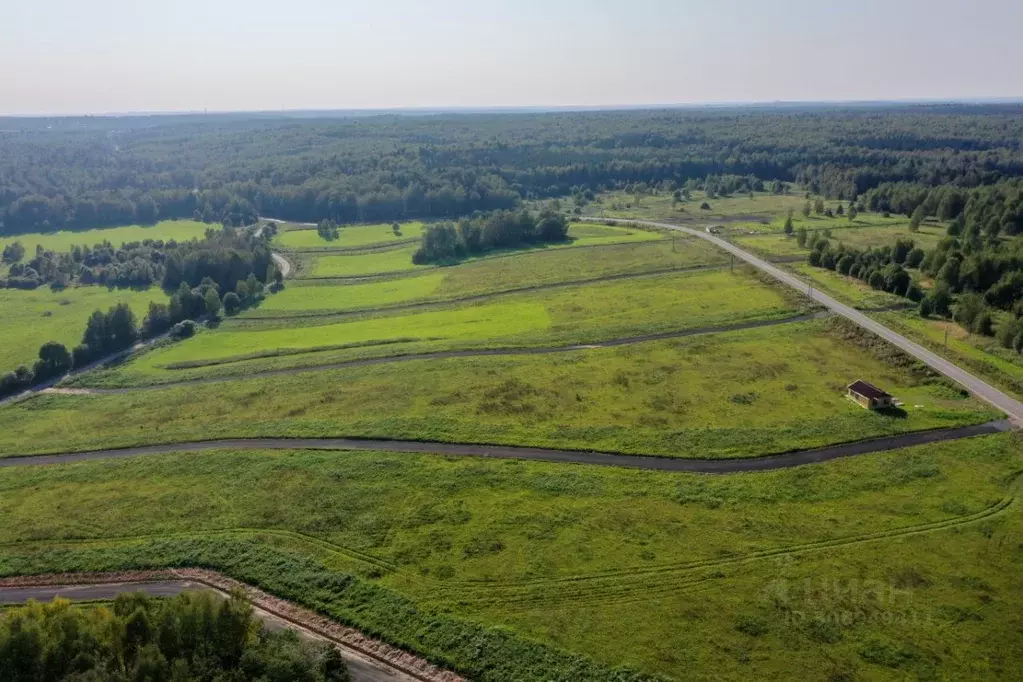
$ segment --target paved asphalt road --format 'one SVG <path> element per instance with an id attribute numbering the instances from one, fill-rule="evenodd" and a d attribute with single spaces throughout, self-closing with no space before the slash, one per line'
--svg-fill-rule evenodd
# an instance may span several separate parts
<path id="1" fill-rule="evenodd" d="M 123 593 L 143 592 L 154 597 L 173 597 L 183 592 L 210 589 L 199 583 L 185 580 L 132 583 L 113 583 L 105 584 L 35 587 L 0 587 L 0 604 L 10 605 L 27 603 L 30 599 L 47 603 L 57 597 L 78 601 L 108 601 Z M 339 647 L 355 682 L 408 682 L 415 679 L 354 650 Z M 300 628 L 270 613 L 254 607 L 254 614 L 261 619 L 268 630 L 279 631 L 287 628 L 296 629 L 304 637 L 323 641 L 322 637 Z"/>
<path id="2" fill-rule="evenodd" d="M 637 220 L 617 222 L 627 222 L 683 232 L 706 240 L 805 294 L 834 312 L 852 321 L 861 327 L 883 338 L 947 377 L 957 382 L 974 395 L 1004 412 L 1015 424 L 1023 426 L 1023 403 L 1015 399 L 916 343 L 891 330 L 860 312 L 815 289 L 809 287 L 808 283 L 777 267 L 704 230 L 657 222 Z"/>
<path id="3" fill-rule="evenodd" d="M 457 457 L 484 457 L 500 459 L 515 459 L 634 468 L 646 470 L 721 474 L 790 468 L 839 458 L 1007 431 L 1014 427 L 1006 420 L 971 426 L 916 432 L 776 455 L 733 459 L 689 459 L 510 446 L 477 445 L 411 441 L 371 440 L 336 438 L 246 438 L 198 442 L 174 443 L 90 452 L 0 458 L 0 468 L 36 465 L 52 465 L 83 461 L 219 449 L 310 450 L 365 450 L 433 454 Z"/>

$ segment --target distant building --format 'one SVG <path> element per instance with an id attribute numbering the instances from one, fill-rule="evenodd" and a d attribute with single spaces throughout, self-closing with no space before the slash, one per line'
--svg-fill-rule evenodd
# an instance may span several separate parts
<path id="1" fill-rule="evenodd" d="M 858 380 L 847 387 L 847 396 L 863 407 L 872 410 L 891 408 L 894 404 L 894 400 L 893 396 L 879 388 L 863 380 Z"/>

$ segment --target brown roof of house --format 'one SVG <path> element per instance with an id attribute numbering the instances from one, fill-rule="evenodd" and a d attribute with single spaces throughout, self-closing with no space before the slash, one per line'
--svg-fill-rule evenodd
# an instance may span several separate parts
<path id="1" fill-rule="evenodd" d="M 848 386 L 848 389 L 869 399 L 879 399 L 892 396 L 879 388 L 863 380 L 858 380 Z"/>

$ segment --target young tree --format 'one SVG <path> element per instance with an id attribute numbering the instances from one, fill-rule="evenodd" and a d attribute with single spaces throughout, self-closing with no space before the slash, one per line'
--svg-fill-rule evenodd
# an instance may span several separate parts
<path id="1" fill-rule="evenodd" d="M 926 216 L 926 212 L 922 204 L 913 211 L 909 225 L 910 232 L 918 232 L 920 227 Z"/>
<path id="2" fill-rule="evenodd" d="M 850 222 L 854 222 L 857 218 L 859 212 L 854 204 L 850 204 L 847 214 L 847 216 Z"/>
<path id="3" fill-rule="evenodd" d="M 221 311 L 221 300 L 215 289 L 209 288 L 204 298 L 206 313 L 210 315 L 214 319 L 218 318 Z"/>
<path id="4" fill-rule="evenodd" d="M 801 226 L 796 233 L 796 237 L 798 246 L 803 247 L 807 247 L 808 237 L 808 231 L 805 226 Z"/>
<path id="5" fill-rule="evenodd" d="M 238 295 L 234 292 L 228 292 L 223 298 L 223 307 L 226 314 L 233 315 L 239 311 L 241 307 L 241 301 Z"/>
<path id="6" fill-rule="evenodd" d="M 808 199 L 803 207 L 802 211 L 803 215 L 807 218 L 812 214 L 813 208 L 811 203 Z"/>
<path id="7" fill-rule="evenodd" d="M 823 198 L 817 198 L 814 204 L 814 212 L 818 215 L 823 215 L 825 212 L 825 204 Z"/>

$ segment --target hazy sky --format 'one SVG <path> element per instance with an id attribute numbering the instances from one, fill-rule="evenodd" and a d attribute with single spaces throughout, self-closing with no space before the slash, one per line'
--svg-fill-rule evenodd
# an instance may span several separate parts
<path id="1" fill-rule="evenodd" d="M 741 101 L 1023 97 L 1023 0 L 495 0 L 9 0 L 0 14 L 0 114 L 276 109 L 654 104 Z"/>

